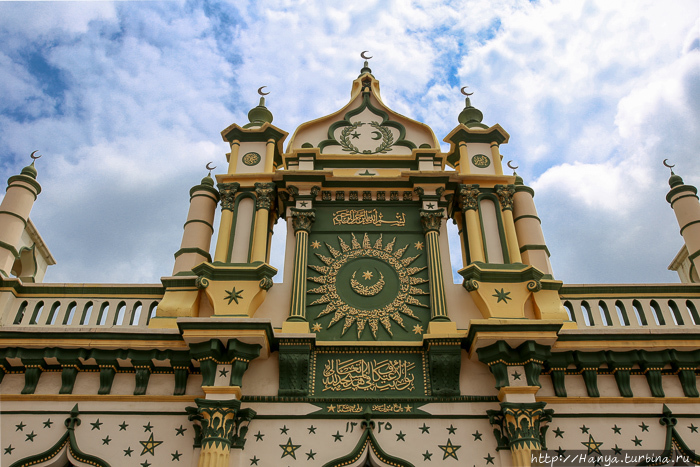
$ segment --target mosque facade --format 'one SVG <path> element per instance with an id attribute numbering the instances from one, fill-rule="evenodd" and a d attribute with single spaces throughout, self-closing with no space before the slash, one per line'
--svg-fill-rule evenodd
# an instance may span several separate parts
<path id="1" fill-rule="evenodd" d="M 468 96 L 455 128 L 443 138 L 450 146 L 446 153 L 430 127 L 394 112 L 381 100 L 379 83 L 366 63 L 351 85 L 350 102 L 337 112 L 300 125 L 291 136 L 272 124 L 273 116 L 262 97 L 243 126 L 234 123 L 220 133 L 229 146 L 227 170 L 206 177 L 190 190 L 190 206 L 173 271 L 158 284 L 44 284 L 45 268 L 56 263 L 28 215 L 42 192 L 34 162 L 10 179 L 0 210 L 0 466 L 197 466 L 201 467 L 284 466 L 387 466 L 674 465 L 700 465 L 700 401 L 697 384 L 700 373 L 700 207 L 696 189 L 672 173 L 667 199 L 677 218 L 684 244 L 671 266 L 682 280 L 679 284 L 571 285 L 556 279 L 530 187 L 516 174 L 505 173 L 500 148 L 510 136 L 498 123 L 488 127 Z M 272 229 L 277 222 L 287 222 L 283 283 L 272 282 L 278 271 L 270 265 Z M 446 223 L 458 226 L 462 263 L 460 284 L 453 284 Z M 216 209 L 221 209 L 219 229 L 214 226 Z"/>

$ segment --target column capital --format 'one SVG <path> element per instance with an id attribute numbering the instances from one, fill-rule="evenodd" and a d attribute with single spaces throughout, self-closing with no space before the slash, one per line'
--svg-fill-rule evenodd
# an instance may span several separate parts
<path id="1" fill-rule="evenodd" d="M 315 210 L 311 209 L 301 209 L 291 208 L 292 218 L 292 223 L 295 233 L 301 231 L 310 232 L 311 226 L 315 220 Z"/>
<path id="2" fill-rule="evenodd" d="M 503 211 L 508 210 L 513 211 L 513 197 L 515 193 L 515 186 L 512 184 L 508 185 L 495 185 L 494 187 Z"/>
<path id="3" fill-rule="evenodd" d="M 221 207 L 222 211 L 225 210 L 233 211 L 235 196 L 236 193 L 240 187 L 240 183 L 234 182 L 232 183 L 218 183 L 217 186 L 218 187 L 221 201 Z"/>
<path id="4" fill-rule="evenodd" d="M 432 210 L 420 209 L 420 218 L 424 233 L 426 234 L 432 231 L 435 231 L 439 233 L 440 228 L 442 219 L 444 216 L 444 212 L 442 209 Z"/>
<path id="5" fill-rule="evenodd" d="M 478 189 L 480 185 L 459 185 L 458 192 L 458 201 L 460 209 L 464 212 L 468 210 L 477 210 L 478 206 L 477 200 L 480 193 Z"/>
<path id="6" fill-rule="evenodd" d="M 547 423 L 551 422 L 554 411 L 550 409 L 545 409 L 546 402 L 524 403 L 517 403 L 501 402 L 501 411 L 495 410 L 487 411 L 489 421 L 493 427 L 499 449 L 508 448 L 515 450 L 523 449 L 536 450 L 547 448 L 545 435 L 548 428 Z"/>
<path id="7" fill-rule="evenodd" d="M 225 452 L 230 451 L 235 425 L 235 418 L 236 414 L 240 408 L 241 401 L 235 399 L 225 400 L 214 400 L 197 398 L 195 401 L 198 407 L 186 407 L 190 420 L 199 421 L 201 426 L 201 445 L 203 449 L 221 449 Z"/>
<path id="8" fill-rule="evenodd" d="M 256 198 L 256 210 L 265 209 L 269 211 L 273 203 L 276 186 L 273 182 L 265 183 L 256 182 L 254 186 L 255 186 Z"/>

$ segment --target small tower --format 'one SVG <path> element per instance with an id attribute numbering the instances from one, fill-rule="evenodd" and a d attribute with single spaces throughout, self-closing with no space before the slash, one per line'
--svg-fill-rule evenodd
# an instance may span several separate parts
<path id="1" fill-rule="evenodd" d="M 683 282 L 700 283 L 700 203 L 698 199 L 696 186 L 685 185 L 681 177 L 675 174 L 671 168 L 671 176 L 668 182 L 671 189 L 665 199 L 669 202 L 675 213 L 685 245 L 669 268 L 677 271 Z"/>
<path id="2" fill-rule="evenodd" d="M 0 205 L 0 274 L 6 277 L 15 276 L 27 282 L 41 282 L 48 265 L 55 264 L 55 261 L 29 217 L 30 212 L 42 188 L 36 180 L 37 172 L 33 160 L 30 165 L 23 168 L 20 174 L 9 178 L 7 191 Z M 36 156 L 32 154 L 32 158 L 37 159 L 42 156 Z"/>

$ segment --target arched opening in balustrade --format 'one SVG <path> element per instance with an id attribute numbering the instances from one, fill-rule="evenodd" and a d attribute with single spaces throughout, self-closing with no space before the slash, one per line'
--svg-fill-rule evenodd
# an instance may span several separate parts
<path id="1" fill-rule="evenodd" d="M 55 301 L 52 306 L 48 317 L 45 323 L 51 325 L 55 324 L 56 318 L 60 312 L 61 306 L 61 305 L 60 301 Z"/>
<path id="2" fill-rule="evenodd" d="M 687 300 L 686 303 L 686 307 L 693 321 L 694 326 L 695 325 L 700 325 L 700 315 L 699 315 L 697 310 L 693 303 L 689 300 Z"/>
<path id="3" fill-rule="evenodd" d="M 15 325 L 21 324 L 21 322 L 24 316 L 24 314 L 28 305 L 28 304 L 27 300 L 23 301 L 19 308 L 14 320 L 13 323 Z"/>
<path id="4" fill-rule="evenodd" d="M 650 303 L 651 310 L 657 325 L 666 325 L 664 317 L 658 304 L 654 299 Z"/>
<path id="5" fill-rule="evenodd" d="M 594 326 L 595 322 L 589 305 L 586 301 L 582 301 L 581 304 L 581 308 L 586 326 Z"/>
<path id="6" fill-rule="evenodd" d="M 630 322 L 624 305 L 620 300 L 616 300 L 615 305 L 616 309 L 619 320 L 622 326 L 630 326 Z"/>
<path id="7" fill-rule="evenodd" d="M 84 305 L 83 310 L 79 324 L 84 325 L 88 324 L 92 313 L 93 309 L 94 306 L 92 301 L 89 301 Z"/>
<path id="8" fill-rule="evenodd" d="M 126 312 L 126 303 L 122 300 L 117 306 L 117 310 L 115 314 L 114 320 L 112 324 L 115 325 L 122 325 L 123 323 Z"/>
<path id="9" fill-rule="evenodd" d="M 142 304 L 139 300 L 133 306 L 129 322 L 129 325 L 134 326 L 134 325 L 138 325 L 142 310 Z"/>
<path id="10" fill-rule="evenodd" d="M 68 305 L 68 309 L 66 313 L 63 321 L 63 325 L 71 325 L 73 320 L 74 319 L 77 307 L 77 303 L 74 301 Z"/>
<path id="11" fill-rule="evenodd" d="M 30 319 L 29 324 L 37 324 L 39 319 L 43 312 L 44 302 L 40 300 L 35 306 Z"/>
<path id="12" fill-rule="evenodd" d="M 684 325 L 684 322 L 682 316 L 678 307 L 674 300 L 669 300 L 668 305 L 671 311 L 671 315 L 675 325 Z"/>
<path id="13" fill-rule="evenodd" d="M 572 304 L 568 301 L 564 301 L 564 306 L 567 312 L 570 321 L 576 322 L 576 320 Z"/>
<path id="14" fill-rule="evenodd" d="M 146 324 L 149 324 L 151 319 L 155 317 L 156 315 L 157 307 L 159 303 L 157 301 L 153 301 L 150 306 L 149 308 L 149 312 Z"/>
<path id="15" fill-rule="evenodd" d="M 599 312 L 604 326 L 611 326 L 612 322 L 607 305 L 604 301 L 600 300 L 598 304 L 599 308 Z"/>
<path id="16" fill-rule="evenodd" d="M 101 306 L 98 316 L 96 325 L 102 326 L 105 325 L 107 316 L 109 312 L 109 302 L 105 301 Z"/>
<path id="17" fill-rule="evenodd" d="M 634 300 L 633 303 L 633 309 L 635 313 L 638 322 L 640 326 L 647 326 L 648 324 L 643 308 L 641 304 L 638 300 Z"/>

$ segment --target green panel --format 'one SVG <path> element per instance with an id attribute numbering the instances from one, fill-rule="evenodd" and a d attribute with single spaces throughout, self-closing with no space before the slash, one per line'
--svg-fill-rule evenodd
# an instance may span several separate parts
<path id="1" fill-rule="evenodd" d="M 317 208 L 316 217 L 309 240 L 307 296 L 307 316 L 318 341 L 394 340 L 405 341 L 420 341 L 429 321 L 427 254 L 425 248 L 425 240 L 417 211 L 396 205 L 377 206 L 367 203 L 334 207 L 326 206 Z"/>
<path id="2" fill-rule="evenodd" d="M 375 350 L 342 350 L 329 348 L 312 352 L 310 395 L 331 398 L 351 399 L 358 398 L 376 397 L 393 399 L 399 397 L 424 397 L 430 394 L 430 387 L 426 356 L 421 349 L 398 349 L 393 352 L 379 353 Z"/>

